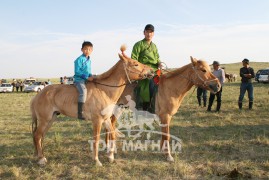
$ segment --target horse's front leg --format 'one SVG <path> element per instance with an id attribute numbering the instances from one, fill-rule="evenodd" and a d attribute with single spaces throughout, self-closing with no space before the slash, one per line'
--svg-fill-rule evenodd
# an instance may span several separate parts
<path id="1" fill-rule="evenodd" d="M 102 166 L 102 164 L 99 160 L 98 155 L 99 148 L 100 134 L 103 121 L 104 120 L 99 119 L 95 119 L 93 122 L 93 128 L 94 134 L 93 132 L 94 137 L 93 150 L 93 159 L 95 160 L 95 164 L 98 166 Z"/>
<path id="2" fill-rule="evenodd" d="M 165 115 L 160 115 L 161 121 L 162 124 L 166 124 L 167 125 L 161 128 L 162 130 L 162 137 L 160 146 L 162 151 L 164 151 L 167 157 L 167 161 L 172 162 L 174 162 L 174 159 L 171 154 L 170 147 L 170 142 L 169 144 L 170 138 L 170 127 L 169 129 L 171 117 L 167 114 L 163 114 Z"/>
<path id="3" fill-rule="evenodd" d="M 114 162 L 114 154 L 116 146 L 115 142 L 116 138 L 116 131 L 115 133 L 116 127 L 116 120 L 115 116 L 112 116 L 110 120 L 111 120 L 111 128 L 109 131 L 108 129 L 109 133 L 109 135 L 107 132 L 107 140 L 106 144 L 107 142 L 108 158 L 110 163 Z"/>

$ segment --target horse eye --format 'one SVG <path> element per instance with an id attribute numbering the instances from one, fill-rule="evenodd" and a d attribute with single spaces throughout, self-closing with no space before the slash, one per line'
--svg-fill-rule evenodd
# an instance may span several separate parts
<path id="1" fill-rule="evenodd" d="M 203 70 L 200 71 L 205 72 L 207 71 L 203 69 Z"/>
<path id="2" fill-rule="evenodd" d="M 133 65 L 136 66 L 138 66 L 138 64 Z"/>

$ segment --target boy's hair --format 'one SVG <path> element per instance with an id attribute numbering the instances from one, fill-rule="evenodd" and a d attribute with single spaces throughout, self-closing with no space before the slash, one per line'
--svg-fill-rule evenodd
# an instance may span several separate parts
<path id="1" fill-rule="evenodd" d="M 92 43 L 88 41 L 84 41 L 82 44 L 82 49 L 86 46 L 94 47 L 93 46 L 93 44 Z"/>

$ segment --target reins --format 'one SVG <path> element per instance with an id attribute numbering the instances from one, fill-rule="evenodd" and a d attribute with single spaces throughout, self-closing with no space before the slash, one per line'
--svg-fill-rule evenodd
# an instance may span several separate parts
<path id="1" fill-rule="evenodd" d="M 93 83 L 98 84 L 103 86 L 112 87 L 118 88 L 119 87 L 125 86 L 129 84 L 132 84 L 132 81 L 131 81 L 128 73 L 129 72 L 130 74 L 130 72 L 133 73 L 138 74 L 140 75 L 141 73 L 138 73 L 130 70 L 126 65 L 127 63 L 124 62 L 123 65 L 125 73 L 129 82 L 130 83 L 126 83 L 119 85 L 111 85 L 102 83 L 95 81 L 93 81 Z M 142 72 L 145 70 L 143 68 Z M 144 79 L 142 78 L 140 79 L 138 80 L 140 80 Z M 128 72 L 127 71 L 128 69 Z"/>

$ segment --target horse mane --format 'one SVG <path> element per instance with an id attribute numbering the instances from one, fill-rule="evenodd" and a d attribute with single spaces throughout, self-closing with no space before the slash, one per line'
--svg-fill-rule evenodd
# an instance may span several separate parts
<path id="1" fill-rule="evenodd" d="M 120 64 L 121 60 L 119 60 L 116 64 L 107 71 L 97 76 L 96 79 L 99 80 L 105 79 L 109 77 L 110 77 L 110 76 L 115 69 L 116 69 L 119 64 Z"/>
<path id="2" fill-rule="evenodd" d="M 166 78 L 170 78 L 182 73 L 183 72 L 192 65 L 190 64 L 192 63 L 188 64 L 182 67 L 176 69 L 165 74 L 164 73 L 162 77 Z"/>

